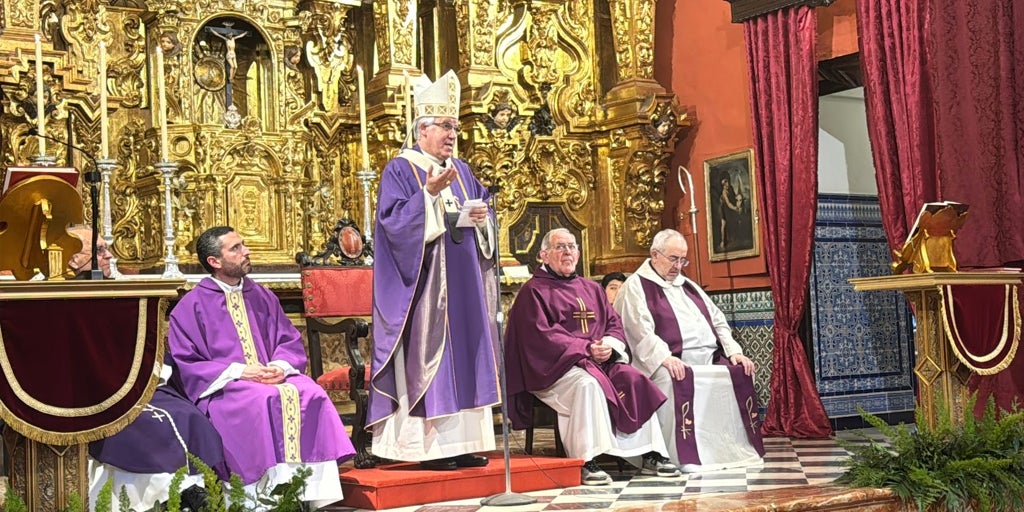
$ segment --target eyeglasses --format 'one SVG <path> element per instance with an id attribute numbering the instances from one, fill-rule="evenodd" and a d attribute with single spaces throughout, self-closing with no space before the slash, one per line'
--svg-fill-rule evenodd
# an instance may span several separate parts
<path id="1" fill-rule="evenodd" d="M 453 133 L 458 132 L 460 125 L 457 123 L 447 121 L 442 123 L 433 122 L 429 124 L 440 128 L 445 131 L 449 133 Z"/>
<path id="2" fill-rule="evenodd" d="M 670 256 L 666 254 L 662 251 L 656 249 L 655 251 L 660 254 L 669 261 L 672 266 L 687 267 L 690 262 L 686 257 L 680 256 Z"/>
<path id="3" fill-rule="evenodd" d="M 575 243 L 558 243 L 550 248 L 554 250 L 560 252 L 576 251 L 580 247 Z"/>

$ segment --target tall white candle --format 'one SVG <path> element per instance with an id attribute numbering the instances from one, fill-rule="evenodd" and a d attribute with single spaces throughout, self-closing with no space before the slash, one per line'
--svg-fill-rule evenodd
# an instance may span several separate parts
<path id="1" fill-rule="evenodd" d="M 368 137 L 367 130 L 366 109 L 365 78 L 361 66 L 356 66 L 357 75 L 359 103 L 360 126 L 361 142 L 362 169 L 369 170 Z"/>
<path id="2" fill-rule="evenodd" d="M 37 132 L 39 136 L 38 143 L 39 155 L 44 157 L 46 153 L 45 132 L 45 107 L 44 84 L 41 38 L 40 34 L 35 34 L 35 53 L 36 87 L 37 119 Z"/>
<path id="3" fill-rule="evenodd" d="M 157 45 L 156 52 L 156 75 L 158 90 L 158 100 L 159 104 L 158 119 L 160 126 L 161 162 L 169 162 L 169 149 L 168 144 L 167 121 L 166 102 L 163 55 L 161 48 Z"/>
<path id="4" fill-rule="evenodd" d="M 103 40 L 99 44 L 98 85 L 99 90 L 100 112 L 101 146 L 101 155 L 103 159 L 109 159 L 109 138 L 108 129 L 107 106 L 106 76 L 107 72 L 106 53 L 106 45 Z"/>
<path id="5" fill-rule="evenodd" d="M 412 113 L 413 109 L 411 83 L 408 70 L 403 69 L 405 105 L 405 120 L 407 128 L 406 142 L 410 147 L 413 143 L 413 136 Z"/>

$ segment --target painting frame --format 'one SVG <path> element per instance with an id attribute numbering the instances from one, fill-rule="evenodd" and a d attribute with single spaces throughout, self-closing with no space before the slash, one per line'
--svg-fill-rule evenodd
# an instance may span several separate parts
<path id="1" fill-rule="evenodd" d="M 708 252 L 710 262 L 724 261 L 758 256 L 760 252 L 760 240 L 757 222 L 758 217 L 755 169 L 753 148 L 736 152 L 705 160 L 704 167 Z"/>

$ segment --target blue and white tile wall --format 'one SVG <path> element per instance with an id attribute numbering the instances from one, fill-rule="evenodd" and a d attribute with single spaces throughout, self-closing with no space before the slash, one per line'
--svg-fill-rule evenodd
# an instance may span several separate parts
<path id="1" fill-rule="evenodd" d="M 710 294 L 711 298 L 726 316 L 733 330 L 734 337 L 743 348 L 745 354 L 755 362 L 757 369 L 755 376 L 755 387 L 763 409 L 767 403 L 772 364 L 774 304 L 769 290 L 734 292 Z"/>
<path id="2" fill-rule="evenodd" d="M 882 225 L 877 197 L 867 196 L 820 194 L 818 201 L 810 290 L 815 378 L 827 415 L 833 418 L 858 415 L 857 405 L 871 413 L 880 414 L 913 410 L 915 405 L 913 382 L 913 337 L 912 316 L 907 302 L 900 292 L 856 292 L 847 280 L 854 277 L 878 276 L 890 273 L 891 260 Z"/>

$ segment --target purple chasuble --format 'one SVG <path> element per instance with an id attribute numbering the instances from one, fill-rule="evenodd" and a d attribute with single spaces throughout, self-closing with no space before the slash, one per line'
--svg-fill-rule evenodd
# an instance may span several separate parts
<path id="1" fill-rule="evenodd" d="M 599 284 L 584 278 L 559 279 L 541 267 L 519 292 L 509 312 L 505 355 L 510 419 L 515 429 L 522 429 L 531 426 L 534 397 L 529 393 L 550 387 L 573 366 L 582 367 L 599 382 L 606 397 L 614 429 L 627 434 L 634 433 L 650 418 L 666 398 L 651 380 L 627 363 L 609 361 L 599 365 L 588 357 L 588 345 L 608 335 L 620 340 L 625 339 L 619 315 L 612 308 Z"/>
<path id="2" fill-rule="evenodd" d="M 206 277 L 180 300 L 170 315 L 168 346 L 180 372 L 185 394 L 207 415 L 222 437 L 228 470 L 238 474 L 246 485 L 255 482 L 271 467 L 284 462 L 321 462 L 336 460 L 340 463 L 352 457 L 354 450 L 334 405 L 321 387 L 304 374 L 290 375 L 284 381 L 297 389 L 301 429 L 299 437 L 300 461 L 286 460 L 285 442 L 295 440 L 285 434 L 281 395 L 276 386 L 236 379 L 207 397 L 199 398 L 231 363 L 247 364 L 238 333 L 227 308 L 226 295 L 212 279 Z M 307 361 L 301 335 L 288 319 L 275 294 L 250 279 L 243 279 L 242 294 L 258 362 L 265 365 L 274 360 L 285 361 L 300 372 L 304 371 Z"/>
<path id="3" fill-rule="evenodd" d="M 724 350 L 705 302 L 688 281 L 683 283 L 683 291 L 701 312 L 715 334 L 718 348 L 714 355 L 714 363 L 726 366 L 729 372 L 741 417 L 747 419 L 743 425 L 750 443 L 762 458 L 765 454 L 759 419 L 759 402 L 755 392 L 752 377 L 745 375 L 742 365 L 733 365 L 724 355 Z M 687 364 L 685 379 L 673 381 L 674 404 L 676 425 L 675 430 L 677 455 L 680 464 L 701 464 L 694 434 L 695 419 L 692 406 L 694 391 L 694 378 L 692 369 Z M 655 323 L 655 334 L 665 341 L 674 356 L 679 357 L 684 349 L 678 320 L 661 286 L 640 275 L 647 306 Z"/>
<path id="4" fill-rule="evenodd" d="M 89 453 L 94 459 L 131 473 L 144 474 L 175 473 L 179 468 L 188 466 L 189 474 L 198 474 L 198 469 L 187 460 L 186 452 L 193 454 L 214 470 L 221 479 L 226 481 L 229 477 L 220 436 L 204 413 L 185 397 L 176 385 L 178 380 L 172 377 L 171 381 L 158 387 L 150 401 L 136 419 L 122 430 L 114 435 L 89 444 Z M 174 365 L 168 353 L 164 365 Z"/>
<path id="5" fill-rule="evenodd" d="M 492 261 L 481 256 L 475 228 L 460 228 L 464 240 L 456 244 L 448 231 L 425 245 L 425 195 L 423 188 L 430 170 L 417 167 L 400 156 L 390 161 L 381 174 L 374 239 L 373 355 L 367 424 L 371 428 L 394 414 L 398 406 L 395 357 L 399 345 L 404 351 L 406 392 L 409 398 L 410 415 L 429 419 L 500 404 L 494 342 L 497 333 L 493 311 L 496 301 L 496 288 L 491 273 Z M 460 204 L 469 199 L 488 199 L 488 194 L 463 160 L 450 159 L 459 173 L 449 188 Z"/>

